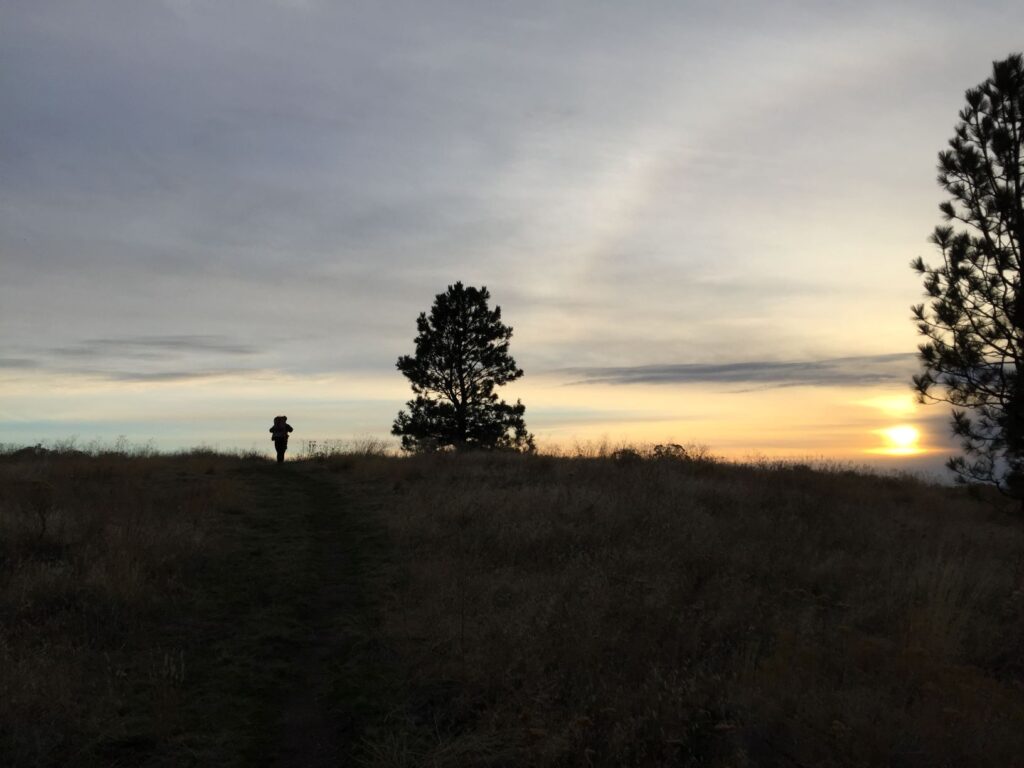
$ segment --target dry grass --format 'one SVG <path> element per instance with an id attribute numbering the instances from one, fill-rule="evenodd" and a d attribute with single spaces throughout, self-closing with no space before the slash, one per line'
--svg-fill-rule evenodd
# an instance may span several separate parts
<path id="1" fill-rule="evenodd" d="M 120 739 L 141 729 L 156 738 L 180 728 L 181 683 L 186 675 L 184 650 L 159 631 L 188 609 L 197 587 L 191 567 L 217 556 L 210 534 L 219 509 L 230 502 L 236 489 L 223 475 L 225 468 L 243 460 L 200 452 L 172 457 L 130 456 L 117 451 L 96 455 L 70 449 L 45 452 L 29 449 L 0 455 L 0 755 L 7 756 L 0 763 L 18 765 L 117 763 Z"/>
<path id="2" fill-rule="evenodd" d="M 742 466 L 717 464 L 705 456 L 656 458 L 620 451 L 604 455 L 598 450 L 580 458 L 511 455 L 433 456 L 363 463 L 358 469 L 380 484 L 392 484 L 390 525 L 400 564 L 386 612 L 385 635 L 398 651 L 412 684 L 409 700 L 390 728 L 367 745 L 367 765 L 624 765 L 1007 766 L 1024 765 L 1024 532 L 1019 521 L 958 491 L 901 479 L 783 465 Z"/>
<path id="3" fill-rule="evenodd" d="M 366 579 L 358 615 L 336 617 L 366 630 L 352 659 L 386 659 L 391 677 L 373 691 L 339 659 L 333 713 L 363 703 L 361 764 L 378 768 L 405 766 L 1000 766 L 1024 766 L 1024 524 L 995 505 L 958 490 L 829 467 L 723 464 L 700 451 L 587 448 L 574 455 L 446 454 L 398 459 L 372 443 L 308 446 L 307 460 L 284 467 L 202 451 L 183 456 L 8 452 L 0 458 L 0 762 L 15 765 L 173 765 L 177 755 L 235 755 L 235 765 L 274 745 L 267 729 L 303 655 L 306 619 L 318 602 L 302 599 L 324 572 L 310 575 L 311 540 L 324 532 L 309 523 L 310 509 L 341 504 L 352 520 L 386 521 L 390 535 L 360 568 L 389 574 Z M 279 502 L 258 510 L 253 493 L 285 493 Z M 207 742 L 189 742 L 198 723 L 207 729 Z"/>

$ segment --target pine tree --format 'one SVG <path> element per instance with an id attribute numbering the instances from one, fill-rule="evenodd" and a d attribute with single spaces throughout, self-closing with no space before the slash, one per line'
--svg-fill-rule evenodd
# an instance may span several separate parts
<path id="1" fill-rule="evenodd" d="M 488 308 L 489 293 L 486 288 L 465 287 L 459 282 L 436 296 L 429 315 L 422 313 L 418 317 L 415 355 L 399 357 L 397 367 L 410 381 L 415 398 L 406 404 L 408 411 L 399 411 L 391 433 L 401 437 L 403 449 L 409 451 L 431 451 L 451 447 L 457 448 L 533 450 L 533 436 L 527 432 L 524 418 L 525 406 L 518 401 L 512 406 L 497 398 L 494 388 L 520 378 L 523 373 L 508 352 L 512 329 L 501 322 L 501 308 Z"/>
<path id="2" fill-rule="evenodd" d="M 951 458 L 947 465 L 961 482 L 988 482 L 1024 502 L 1024 292 L 1021 288 L 1021 263 L 1024 238 L 1024 58 L 1018 53 L 993 64 L 992 76 L 965 94 L 966 103 L 948 149 L 939 154 L 938 183 L 951 197 L 939 207 L 948 224 L 936 227 L 931 239 L 941 252 L 941 263 L 934 267 L 917 258 L 911 265 L 922 277 L 929 302 L 912 307 L 924 343 L 919 346 L 923 372 L 913 379 L 921 402 L 951 403 L 953 434 L 960 438 L 963 455 Z"/>

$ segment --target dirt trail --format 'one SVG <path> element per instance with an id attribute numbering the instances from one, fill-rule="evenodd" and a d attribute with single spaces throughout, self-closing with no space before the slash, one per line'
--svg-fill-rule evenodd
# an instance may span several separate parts
<path id="1" fill-rule="evenodd" d="M 219 564 L 218 586 L 211 598 L 220 628 L 210 648 L 205 681 L 195 695 L 210 702 L 199 706 L 197 730 L 209 730 L 212 722 L 232 725 L 219 733 L 221 758 L 230 764 L 310 767 L 349 765 L 366 727 L 386 713 L 391 665 L 376 634 L 375 581 L 387 559 L 386 537 L 373 508 L 373 495 L 339 475 L 306 463 L 248 469 L 237 478 L 251 490 L 252 503 L 234 513 L 226 528 L 235 542 L 231 561 Z"/>
<path id="2" fill-rule="evenodd" d="M 375 618 L 371 584 L 384 558 L 384 536 L 365 509 L 356 509 L 354 488 L 348 487 L 344 499 L 339 492 L 339 485 L 312 472 L 284 469 L 274 484 L 281 494 L 294 496 L 308 522 L 309 547 L 305 564 L 311 588 L 304 610 L 299 613 L 301 643 L 294 648 L 295 685 L 268 705 L 280 704 L 276 720 L 273 764 L 283 766 L 336 767 L 350 758 L 369 716 L 386 670 L 380 669 L 379 644 L 375 642 Z"/>

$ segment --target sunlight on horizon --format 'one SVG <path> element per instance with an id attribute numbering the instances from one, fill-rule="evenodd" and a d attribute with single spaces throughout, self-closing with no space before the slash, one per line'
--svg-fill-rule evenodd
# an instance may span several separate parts
<path id="1" fill-rule="evenodd" d="M 560 375 L 537 375 L 508 387 L 501 395 L 512 402 L 520 397 L 527 406 L 527 426 L 545 450 L 571 450 L 577 445 L 606 443 L 610 445 L 673 443 L 702 445 L 723 458 L 743 461 L 755 456 L 800 460 L 812 457 L 851 461 L 924 460 L 941 452 L 941 436 L 930 433 L 922 406 L 890 385 L 870 387 L 795 387 L 739 391 L 718 385 L 654 385 L 572 384 Z M 6 443 L 35 444 L 78 438 L 81 443 L 112 441 L 122 435 L 132 442 L 170 450 L 202 445 L 225 449 L 270 450 L 264 433 L 275 413 L 287 413 L 296 430 L 294 440 L 345 440 L 364 436 L 390 441 L 391 420 L 411 395 L 401 376 L 368 372 L 298 376 L 267 371 L 256 374 L 234 374 L 184 381 L 123 382 L 67 375 L 0 376 L 0 396 L 7 412 L 0 417 Z M 25 419 L 14 414 L 47 414 Z"/>
<path id="2" fill-rule="evenodd" d="M 873 431 L 884 439 L 886 446 L 870 449 L 866 452 L 871 454 L 891 456 L 913 456 L 927 453 L 929 449 L 923 448 L 919 445 L 921 434 L 918 428 L 907 424 L 903 424 Z"/>

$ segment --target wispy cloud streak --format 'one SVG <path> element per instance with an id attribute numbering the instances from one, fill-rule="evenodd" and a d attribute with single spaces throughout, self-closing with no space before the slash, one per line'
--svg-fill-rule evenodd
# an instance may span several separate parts
<path id="1" fill-rule="evenodd" d="M 0 369 L 4 368 L 17 369 L 31 369 L 38 368 L 39 364 L 34 360 L 27 358 L 19 358 L 0 358 Z"/>
<path id="2" fill-rule="evenodd" d="M 79 376 L 125 382 L 176 382 L 254 373 L 264 369 L 255 359 L 262 353 L 258 347 L 237 341 L 225 335 L 209 334 L 180 334 L 176 335 L 129 335 L 82 339 L 63 346 L 22 348 L 18 356 L 0 358 L 0 369 L 11 371 L 42 371 L 55 374 Z"/>
<path id="3" fill-rule="evenodd" d="M 52 354 L 61 357 L 77 357 L 99 355 L 121 357 L 138 357 L 145 358 L 160 357 L 170 354 L 197 353 L 211 353 L 221 355 L 251 355 L 258 351 L 256 347 L 234 341 L 223 335 L 145 335 L 88 339 L 71 346 L 53 348 L 48 351 Z"/>
<path id="4" fill-rule="evenodd" d="M 860 386 L 908 380 L 914 365 L 915 355 L 908 353 L 833 358 L 793 362 L 747 361 L 731 363 L 694 363 L 615 367 L 571 368 L 563 371 L 577 378 L 572 384 L 707 384 L 752 385 L 756 387 L 828 386 Z"/>

